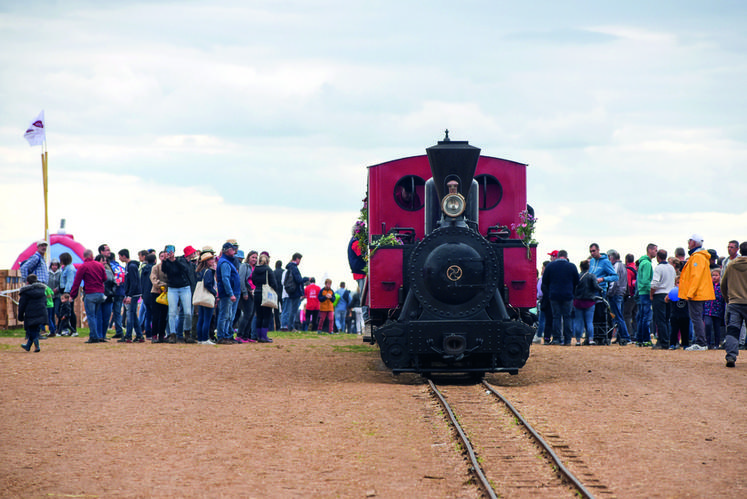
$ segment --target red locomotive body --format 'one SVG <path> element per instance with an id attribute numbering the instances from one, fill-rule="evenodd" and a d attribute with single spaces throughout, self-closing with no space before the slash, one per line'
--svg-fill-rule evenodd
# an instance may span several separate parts
<path id="1" fill-rule="evenodd" d="M 462 141 L 451 141 L 447 136 L 435 146 L 426 149 L 427 155 L 404 158 L 372 166 L 368 170 L 368 208 L 369 254 L 366 302 L 372 334 L 365 339 L 379 344 L 382 360 L 393 372 L 440 373 L 466 373 L 480 378 L 485 372 L 508 372 L 515 375 L 528 359 L 533 329 L 519 319 L 528 315 L 523 310 L 536 306 L 536 242 L 522 239 L 516 230 L 532 211 L 526 204 L 526 164 L 480 155 L 480 149 Z"/>
<path id="2" fill-rule="evenodd" d="M 425 183 L 431 176 L 431 169 L 426 155 L 398 159 L 368 167 L 368 213 L 369 243 L 393 230 L 412 229 L 415 241 L 424 238 L 425 215 Z M 488 238 L 491 228 L 505 227 L 510 230 L 512 224 L 520 224 L 519 214 L 527 208 L 526 183 L 526 164 L 488 156 L 479 156 L 475 176 L 478 187 L 479 213 L 479 233 Z M 383 247 L 374 253 L 369 264 L 369 282 L 367 305 L 374 309 L 395 309 L 398 303 L 398 290 L 403 286 L 402 267 L 402 246 Z M 527 250 L 523 247 L 504 248 L 504 284 L 508 292 L 508 304 L 518 308 L 533 308 L 536 304 L 536 247 L 530 247 L 531 259 L 526 259 Z M 514 229 L 510 234 L 510 238 L 519 240 Z"/>

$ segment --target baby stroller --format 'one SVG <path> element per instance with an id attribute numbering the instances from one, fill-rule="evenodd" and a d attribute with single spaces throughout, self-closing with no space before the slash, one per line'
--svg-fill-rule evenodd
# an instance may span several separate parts
<path id="1" fill-rule="evenodd" d="M 594 342 L 598 345 L 610 345 L 613 331 L 614 329 L 614 322 L 611 317 L 609 304 L 603 297 L 595 297 L 595 308 L 593 320 L 594 336 Z"/>

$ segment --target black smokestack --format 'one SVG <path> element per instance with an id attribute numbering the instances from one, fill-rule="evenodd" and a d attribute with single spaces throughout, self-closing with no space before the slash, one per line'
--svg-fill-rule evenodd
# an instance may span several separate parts
<path id="1" fill-rule="evenodd" d="M 452 180 L 458 180 L 458 191 L 465 199 L 469 199 L 468 195 L 471 187 L 481 149 L 470 145 L 465 141 L 451 141 L 448 136 L 448 130 L 446 130 L 445 138 L 436 145 L 426 149 L 429 162 L 431 167 L 433 178 L 439 201 L 449 192 L 445 185 Z"/>

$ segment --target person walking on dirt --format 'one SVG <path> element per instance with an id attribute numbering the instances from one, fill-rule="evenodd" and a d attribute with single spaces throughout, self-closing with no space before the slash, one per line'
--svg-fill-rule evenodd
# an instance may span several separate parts
<path id="1" fill-rule="evenodd" d="M 726 352 L 726 367 L 734 367 L 738 356 L 739 336 L 743 323 L 747 323 L 747 240 L 739 245 L 740 256 L 729 263 L 721 280 L 721 291 L 728 306 L 728 320 L 724 345 Z"/>

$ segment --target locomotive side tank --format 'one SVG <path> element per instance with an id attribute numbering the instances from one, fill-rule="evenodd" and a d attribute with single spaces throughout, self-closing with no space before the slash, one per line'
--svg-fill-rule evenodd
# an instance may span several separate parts
<path id="1" fill-rule="evenodd" d="M 373 338 L 379 345 L 383 362 L 394 372 L 451 373 L 517 372 L 526 363 L 534 330 L 522 322 L 510 319 L 504 299 L 511 292 L 505 284 L 506 268 L 504 253 L 517 248 L 531 266 L 534 254 L 527 260 L 527 252 L 521 241 L 509 238 L 505 232 L 489 240 L 479 232 L 479 184 L 474 179 L 481 150 L 463 141 L 451 141 L 446 133 L 444 140 L 426 150 L 431 177 L 420 187 L 425 199 L 422 222 L 422 239 L 417 240 L 418 229 L 399 227 L 397 222 L 391 229 L 411 236 L 401 248 L 379 248 L 369 265 L 371 291 L 382 285 L 397 294 L 396 306 L 382 310 L 369 300 L 372 311 L 371 321 Z M 386 266 L 390 271 L 401 264 L 401 278 L 382 283 L 374 281 Z M 536 288 L 536 270 L 534 278 L 514 279 Z M 386 258 L 381 259 L 379 252 L 388 250 Z"/>

